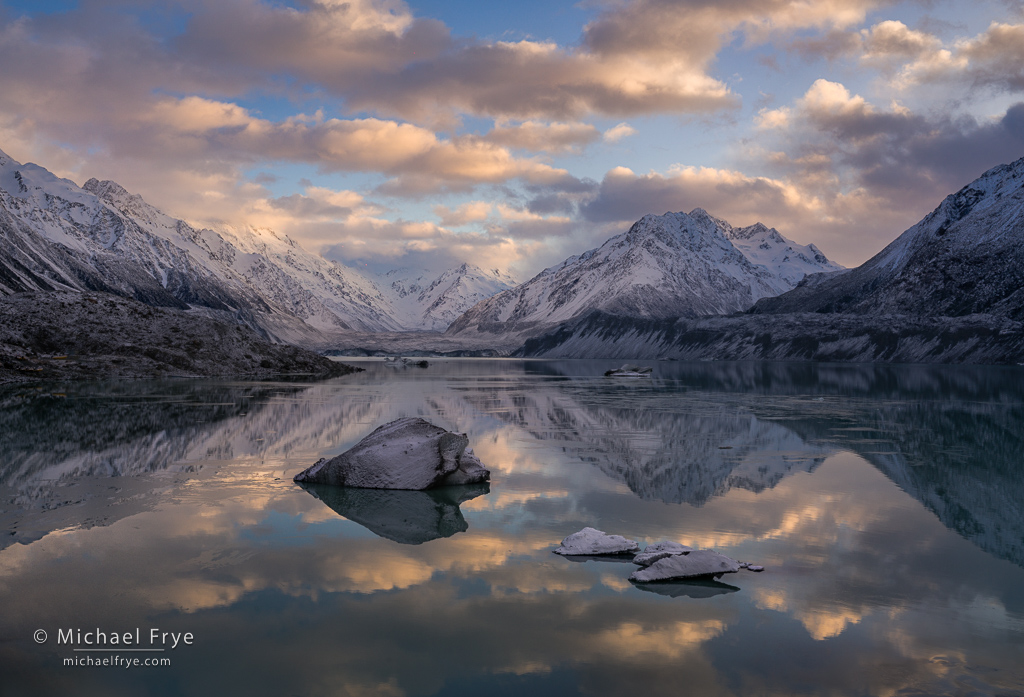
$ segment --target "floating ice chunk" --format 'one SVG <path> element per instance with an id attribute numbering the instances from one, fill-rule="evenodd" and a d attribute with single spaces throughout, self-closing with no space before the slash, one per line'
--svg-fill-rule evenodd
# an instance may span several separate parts
<path id="1" fill-rule="evenodd" d="M 585 527 L 580 531 L 568 536 L 562 540 L 561 546 L 552 552 L 563 555 L 610 555 L 632 553 L 639 551 L 639 545 L 636 541 L 627 539 L 618 535 L 611 535 L 590 527 Z"/>
<path id="2" fill-rule="evenodd" d="M 672 555 L 659 560 L 647 567 L 636 571 L 630 576 L 630 580 L 641 582 L 713 576 L 717 577 L 727 573 L 737 573 L 740 567 L 738 562 L 726 556 L 710 550 L 696 550 L 684 555 Z"/>
<path id="3" fill-rule="evenodd" d="M 403 418 L 381 426 L 349 450 L 330 460 L 321 460 L 294 477 L 295 482 L 380 489 L 422 490 L 436 487 L 477 483 L 489 480 L 489 471 L 485 469 L 469 447 L 467 435 L 449 432 L 420 418 Z"/>
<path id="4" fill-rule="evenodd" d="M 643 551 L 634 557 L 633 563 L 643 567 L 647 567 L 659 560 L 669 556 L 686 554 L 694 550 L 690 547 L 677 542 L 667 541 L 661 541 L 648 545 Z"/>
<path id="5" fill-rule="evenodd" d="M 630 364 L 625 364 L 619 368 L 606 371 L 603 375 L 614 377 L 649 377 L 652 371 L 652 367 L 642 367 Z"/>

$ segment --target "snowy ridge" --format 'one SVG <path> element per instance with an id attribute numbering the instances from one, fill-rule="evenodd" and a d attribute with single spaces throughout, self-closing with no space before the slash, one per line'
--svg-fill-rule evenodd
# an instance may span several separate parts
<path id="1" fill-rule="evenodd" d="M 189 309 L 209 316 L 245 322 L 269 338 L 296 343 L 321 343 L 325 337 L 348 331 L 376 332 L 443 328 L 472 305 L 514 282 L 497 270 L 487 272 L 465 264 L 433 278 L 418 278 L 416 293 L 402 292 L 358 271 L 309 252 L 288 237 L 267 228 L 197 229 L 160 211 L 113 181 L 88 180 L 82 188 L 33 164 L 20 164 L 0 151 L 0 295 L 33 290 L 97 290 L 129 297 L 154 305 Z"/>
<path id="2" fill-rule="evenodd" d="M 608 239 L 603 245 L 547 269 L 523 285 L 498 294 L 471 309 L 449 328 L 449 334 L 473 329 L 485 332 L 536 332 L 537 328 L 555 325 L 594 310 L 632 317 L 661 318 L 727 314 L 747 309 L 760 298 L 774 296 L 791 289 L 808 274 L 840 270 L 815 247 L 794 244 L 774 230 L 760 224 L 738 229 L 698 208 L 688 213 L 670 213 L 644 216 L 626 232 Z"/>
<path id="3" fill-rule="evenodd" d="M 905 314 L 954 317 L 981 314 L 1024 321 L 1024 158 L 992 169 L 961 190 L 946 197 L 938 207 L 860 267 L 830 278 L 814 278 L 781 297 L 760 301 L 753 311 L 771 314 L 798 312 L 866 314 Z"/>
<path id="4" fill-rule="evenodd" d="M 468 309 L 480 302 L 516 285 L 514 278 L 498 269 L 486 270 L 464 262 L 461 266 L 447 270 L 437 276 L 424 271 L 406 268 L 390 270 L 380 276 L 381 284 L 392 293 L 392 302 L 405 326 L 431 330 L 443 330 Z"/>

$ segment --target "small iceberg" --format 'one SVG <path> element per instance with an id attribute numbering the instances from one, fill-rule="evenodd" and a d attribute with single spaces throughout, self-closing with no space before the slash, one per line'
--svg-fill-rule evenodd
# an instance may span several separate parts
<path id="1" fill-rule="evenodd" d="M 464 434 L 450 432 L 421 418 L 415 417 L 399 419 L 379 427 L 352 448 L 331 460 L 322 459 L 294 477 L 294 482 L 377 489 L 424 490 L 439 487 L 471 484 L 489 481 L 490 473 L 482 465 L 468 445 L 468 437 Z"/>
<path id="2" fill-rule="evenodd" d="M 606 371 L 603 375 L 610 377 L 630 377 L 634 378 L 641 377 L 649 377 L 653 369 L 648 366 L 643 367 L 631 364 L 625 364 L 619 368 Z"/>
<path id="3" fill-rule="evenodd" d="M 640 553 L 633 558 L 633 563 L 643 567 L 647 567 L 659 560 L 671 556 L 688 554 L 694 550 L 690 547 L 676 542 L 666 541 L 661 541 L 649 545 Z"/>
<path id="4" fill-rule="evenodd" d="M 568 536 L 562 540 L 561 545 L 552 552 L 566 556 L 596 556 L 634 554 L 639 550 L 639 544 L 634 540 L 630 540 L 618 535 L 611 535 L 590 527 L 586 527 L 581 530 Z"/>
<path id="5" fill-rule="evenodd" d="M 739 562 L 726 556 L 710 550 L 696 550 L 685 554 L 667 556 L 635 572 L 630 576 L 630 580 L 641 583 L 707 577 L 717 578 L 726 573 L 737 573 L 741 567 Z"/>

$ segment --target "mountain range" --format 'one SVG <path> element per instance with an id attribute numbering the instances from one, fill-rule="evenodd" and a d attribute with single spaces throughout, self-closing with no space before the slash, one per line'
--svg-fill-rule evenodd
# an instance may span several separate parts
<path id="1" fill-rule="evenodd" d="M 598 247 L 571 257 L 519 285 L 505 272 L 462 264 L 438 273 L 400 267 L 375 275 L 308 252 L 287 236 L 265 228 L 203 230 L 161 212 L 114 182 L 91 179 L 81 187 L 34 164 L 20 164 L 0 151 L 0 296 L 26 292 L 102 292 L 215 320 L 246 325 L 268 340 L 327 349 L 375 345 L 374 351 L 403 350 L 488 351 L 537 356 L 708 359 L 775 359 L 940 362 L 1021 362 L 1024 358 L 1024 159 L 995 168 L 941 202 L 936 209 L 862 266 L 844 270 L 812 245 L 798 245 L 762 223 L 737 228 L 701 209 L 647 216 Z"/>
<path id="2" fill-rule="evenodd" d="M 287 236 L 265 228 L 201 230 L 161 212 L 115 182 L 90 179 L 81 187 L 34 164 L 20 164 L 0 151 L 0 295 L 29 291 L 103 291 L 152 305 L 192 311 L 218 319 L 244 323 L 273 340 L 303 344 L 321 344 L 334 333 L 345 331 L 441 330 L 472 304 L 515 283 L 506 273 L 463 264 L 437 275 L 401 270 L 377 279 L 308 251 Z"/>
<path id="3" fill-rule="evenodd" d="M 519 353 L 528 356 L 666 358 L 693 360 L 780 360 L 1007 363 L 1024 362 L 1024 158 L 992 169 L 961 190 L 945 198 L 931 213 L 862 265 L 854 269 L 806 276 L 792 291 L 758 300 L 746 315 L 655 319 L 594 311 L 527 340 Z"/>

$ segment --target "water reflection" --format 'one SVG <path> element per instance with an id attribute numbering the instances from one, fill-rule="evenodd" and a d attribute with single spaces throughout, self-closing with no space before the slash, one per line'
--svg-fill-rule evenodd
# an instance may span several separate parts
<path id="1" fill-rule="evenodd" d="M 6 531 L 16 533 L 0 552 L 0 664 L 5 694 L 188 694 L 425 695 L 501 693 L 620 695 L 676 695 L 681 684 L 697 694 L 1024 694 L 1024 569 L 1019 567 L 1022 421 L 1019 373 L 850 368 L 658 365 L 648 386 L 613 384 L 599 376 L 611 363 L 432 362 L 428 370 L 367 373 L 313 386 L 233 384 L 131 387 L 129 409 L 87 392 L 70 393 L 34 436 L 0 429 Z M 388 419 L 418 415 L 464 432 L 493 475 L 490 494 L 409 503 L 351 498 L 345 491 L 306 493 L 289 478 L 321 456 L 339 452 Z M 569 563 L 550 552 L 560 539 L 587 524 L 648 542 L 669 538 L 763 564 L 766 572 L 708 584 L 630 584 L 631 564 Z M 193 631 L 198 649 L 173 653 L 174 667 L 158 671 L 86 671 L 61 666 L 67 647 L 32 642 L 33 631 L 69 626 Z M 8 395 L 7 425 L 26 431 L 49 397 L 30 405 Z M 126 423 L 89 433 L 107 412 Z M 213 398 L 215 418 L 188 423 Z M 120 476 L 101 476 L 104 457 Z"/>
<path id="2" fill-rule="evenodd" d="M 429 371 L 394 371 L 370 362 L 367 373 L 326 384 L 252 383 L 197 381 L 142 382 L 76 386 L 57 399 L 47 391 L 16 389 L 0 393 L 0 490 L 8 491 L 5 522 L 19 511 L 49 511 L 103 496 L 127 512 L 141 509 L 144 493 L 122 479 L 159 471 L 187 476 L 215 462 L 278 459 L 311 463 L 321 455 L 333 455 L 386 420 L 421 414 L 451 429 L 488 436 L 499 422 L 514 428 L 519 438 L 546 445 L 547 453 L 588 463 L 646 500 L 701 505 L 736 488 L 760 493 L 797 472 L 813 472 L 829 456 L 844 449 L 860 454 L 964 537 L 997 556 L 1024 566 L 1024 473 L 1019 454 L 1024 451 L 1024 381 L 1015 369 L 764 363 L 657 363 L 653 380 L 638 383 L 603 379 L 604 361 L 435 361 Z M 44 535 L 46 528 L 22 529 L 0 541 L 0 546 Z M 103 525 L 118 514 L 112 510 L 86 522 Z M 104 477 L 103 487 L 87 485 Z"/>
<path id="3" fill-rule="evenodd" d="M 384 490 L 309 484 L 299 484 L 308 492 L 341 516 L 363 526 L 378 536 L 400 543 L 414 545 L 464 532 L 469 527 L 459 507 L 463 503 L 490 492 L 488 482 L 473 485 L 446 487 L 424 491 Z"/>
<path id="4" fill-rule="evenodd" d="M 710 598 L 720 595 L 737 592 L 741 588 L 718 581 L 706 579 L 695 579 L 686 581 L 673 581 L 633 584 L 639 590 L 673 598 L 686 597 L 696 599 Z"/>

